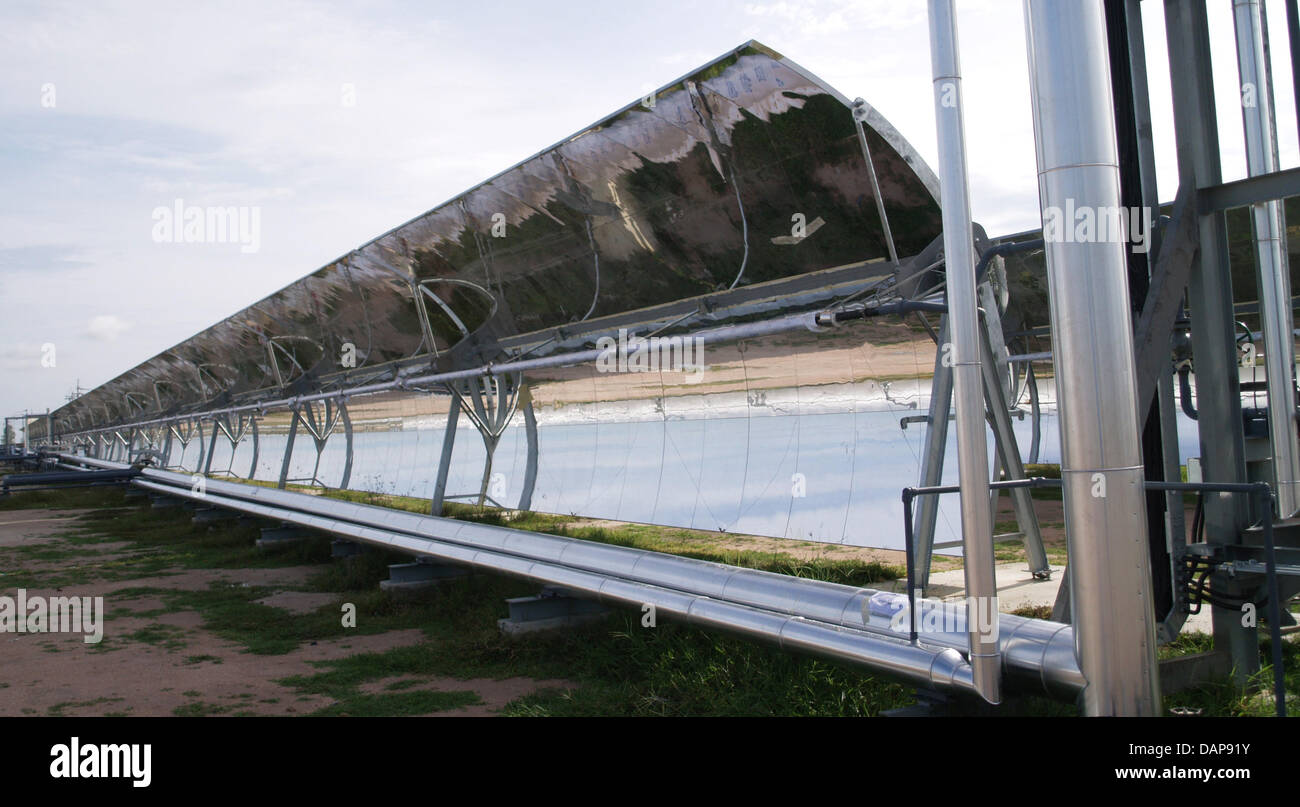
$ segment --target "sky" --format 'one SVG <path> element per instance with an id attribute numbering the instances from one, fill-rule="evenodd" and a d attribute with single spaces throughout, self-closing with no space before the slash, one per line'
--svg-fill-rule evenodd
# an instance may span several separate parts
<path id="1" fill-rule="evenodd" d="M 752 38 L 774 49 L 851 98 L 862 96 L 893 124 L 933 168 L 937 163 L 926 10 L 923 0 L 885 0 L 578 2 L 227 2 L 207 4 L 3 0 L 0 4 L 0 415 L 57 408 L 77 384 L 89 390 L 317 268 Z M 1040 227 L 1022 4 L 1016 0 L 958 0 L 972 214 L 993 236 Z M 1209 11 L 1225 181 L 1245 176 L 1230 0 L 1211 0 Z M 173 209 L 179 199 L 185 205 L 257 208 L 259 244 L 158 241 L 158 208 Z M 1161 199 L 1174 198 L 1176 173 L 1161 2 L 1143 2 Z M 1300 164 L 1283 2 L 1268 6 L 1282 168 Z"/>

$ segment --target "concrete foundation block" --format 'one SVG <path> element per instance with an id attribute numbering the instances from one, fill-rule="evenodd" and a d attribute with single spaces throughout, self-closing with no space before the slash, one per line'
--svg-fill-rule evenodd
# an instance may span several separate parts
<path id="1" fill-rule="evenodd" d="M 364 546 L 359 543 L 342 539 L 335 539 L 331 545 L 331 556 L 334 558 L 345 558 L 360 555 L 364 550 Z"/>
<path id="2" fill-rule="evenodd" d="M 1159 666 L 1161 692 L 1165 694 L 1175 693 L 1196 687 L 1209 681 L 1228 677 L 1231 672 L 1231 656 L 1227 653 L 1218 653 L 1211 651 L 1161 660 Z"/>
<path id="3" fill-rule="evenodd" d="M 279 548 L 302 540 L 310 534 L 307 530 L 294 526 L 284 525 L 278 527 L 262 528 L 260 537 L 256 543 L 257 548 L 264 550 Z"/>
<path id="4" fill-rule="evenodd" d="M 499 630 L 508 637 L 576 626 L 601 619 L 609 613 L 609 609 L 596 601 L 576 597 L 563 588 L 548 586 L 538 595 L 533 597 L 512 598 L 507 601 L 510 617 L 498 620 Z"/>
<path id="5" fill-rule="evenodd" d="M 209 524 L 226 521 L 230 521 L 236 519 L 236 514 L 231 511 L 219 508 L 213 508 L 201 508 L 196 510 L 192 519 L 192 523 L 196 525 Z"/>
<path id="6" fill-rule="evenodd" d="M 467 569 L 457 566 L 433 562 L 418 561 L 410 563 L 389 565 L 389 579 L 380 582 L 380 590 L 398 594 L 422 590 L 466 577 L 469 573 Z"/>

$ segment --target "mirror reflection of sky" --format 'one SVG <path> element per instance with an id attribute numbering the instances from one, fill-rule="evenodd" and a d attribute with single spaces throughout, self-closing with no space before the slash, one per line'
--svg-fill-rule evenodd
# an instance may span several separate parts
<path id="1" fill-rule="evenodd" d="M 549 423 L 539 416 L 539 466 L 531 508 L 541 512 L 891 549 L 903 549 L 902 487 L 918 483 L 926 425 L 918 422 L 901 429 L 900 418 L 925 413 L 923 400 L 920 409 L 622 422 Z M 429 498 L 434 488 L 443 435 L 440 427 L 356 434 L 351 484 L 353 489 Z M 521 416 L 516 417 L 501 439 L 494 461 L 493 498 L 514 508 L 522 493 L 527 447 Z M 486 450 L 476 431 L 463 420 L 456 437 L 447 495 L 465 497 L 479 492 Z M 285 435 L 262 435 L 255 478 L 273 481 L 278 478 Z M 315 475 L 325 485 L 338 485 L 345 458 L 343 435 L 328 440 Z M 252 458 L 251 440 L 242 442 L 232 458 L 228 441 L 220 440 L 211 467 L 246 474 Z M 311 478 L 317 455 L 311 439 L 299 434 L 289 472 L 292 479 Z M 960 538 L 957 495 L 942 496 L 936 542 Z M 1039 461 L 1059 462 L 1059 438 L 1055 412 L 1043 413 Z M 1181 460 L 1198 455 L 1196 424 L 1179 412 L 1178 423 Z M 1022 457 L 1028 460 L 1032 420 L 1027 416 L 1013 422 Z M 950 427 L 944 483 L 957 483 L 955 435 Z M 192 468 L 199 451 L 195 440 L 184 452 L 184 465 Z M 173 450 L 172 462 L 183 460 L 178 444 Z"/>

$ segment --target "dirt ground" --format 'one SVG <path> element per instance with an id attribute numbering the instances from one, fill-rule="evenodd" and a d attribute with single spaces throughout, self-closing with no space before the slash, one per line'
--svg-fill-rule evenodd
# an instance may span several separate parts
<path id="1" fill-rule="evenodd" d="M 275 682 L 283 677 L 319 673 L 309 662 L 338 659 L 352 654 L 385 650 L 422 641 L 422 631 L 411 629 L 312 642 L 284 655 L 254 655 L 206 630 L 198 613 L 189 610 L 141 617 L 132 614 L 161 608 L 157 597 L 115 600 L 110 593 L 128 587 L 145 586 L 163 589 L 200 590 L 215 582 L 254 586 L 292 586 L 304 582 L 314 567 L 283 567 L 205 570 L 174 570 L 161 576 L 79 585 L 64 590 L 27 587 L 27 595 L 104 597 L 104 648 L 84 642 L 82 633 L 0 633 L 0 716 L 33 715 L 104 715 L 167 716 L 183 706 L 216 714 L 303 715 L 332 704 L 330 697 L 304 694 Z M 566 688 L 568 682 L 522 678 L 466 680 L 400 676 L 363 685 L 364 692 L 376 692 L 397 680 L 418 678 L 407 690 L 472 691 L 482 699 L 480 704 L 441 712 L 437 716 L 486 716 L 495 714 L 507 703 L 540 688 Z M 11 510 L 0 513 L 0 552 L 14 547 L 57 546 L 85 510 Z M 260 602 L 297 613 L 308 612 L 334 599 L 330 594 L 282 590 Z M 156 644 L 112 641 L 117 638 L 161 623 L 184 640 L 183 650 Z M 93 564 L 111 564 L 125 544 L 99 543 Z M 4 582 L 15 570 L 11 562 L 0 566 L 0 595 L 16 597 L 15 587 Z M 50 564 L 24 558 L 21 569 L 32 572 L 68 566 L 65 561 Z"/>

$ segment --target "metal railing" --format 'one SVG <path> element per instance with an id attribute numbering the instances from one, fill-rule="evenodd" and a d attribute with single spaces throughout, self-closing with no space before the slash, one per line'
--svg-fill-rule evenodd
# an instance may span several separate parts
<path id="1" fill-rule="evenodd" d="M 1144 481 L 1144 489 L 1148 491 L 1171 492 L 1216 492 L 1250 495 L 1260 514 L 1265 553 L 1265 571 L 1268 601 L 1267 612 L 1269 622 L 1274 694 L 1277 716 L 1285 717 L 1287 713 L 1281 630 L 1281 603 L 1277 575 L 1276 549 L 1272 519 L 1272 487 L 1267 483 L 1227 483 Z M 916 575 L 914 554 L 912 550 L 912 518 L 914 501 L 917 497 L 961 492 L 958 485 L 903 488 L 902 495 L 905 520 L 908 607 L 910 612 L 909 637 L 913 640 L 917 638 L 914 579 Z M 1062 480 L 1040 477 L 990 482 L 989 487 L 994 489 L 1062 487 Z"/>

